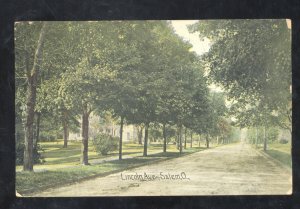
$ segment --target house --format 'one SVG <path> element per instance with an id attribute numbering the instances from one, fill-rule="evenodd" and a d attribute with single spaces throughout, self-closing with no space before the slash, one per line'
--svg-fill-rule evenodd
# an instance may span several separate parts
<path id="1" fill-rule="evenodd" d="M 96 136 L 97 134 L 101 133 L 105 133 L 115 137 L 119 137 L 120 135 L 120 127 L 117 123 L 112 120 L 105 121 L 104 119 L 99 117 L 99 116 L 91 114 L 90 118 L 89 119 L 89 137 L 92 138 Z M 126 142 L 136 142 L 138 141 L 137 128 L 133 125 L 125 125 L 127 124 L 123 125 L 123 141 Z M 79 132 L 75 133 L 71 132 L 69 134 L 69 140 L 81 140 L 81 127 L 79 131 Z"/>
<path id="2" fill-rule="evenodd" d="M 279 132 L 278 140 L 282 140 L 283 139 L 288 141 L 291 142 L 292 136 L 290 131 L 286 129 L 280 129 Z"/>

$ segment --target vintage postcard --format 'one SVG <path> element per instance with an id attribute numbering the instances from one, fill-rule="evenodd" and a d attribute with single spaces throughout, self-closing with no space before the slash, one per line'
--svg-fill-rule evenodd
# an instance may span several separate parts
<path id="1" fill-rule="evenodd" d="M 15 129 L 16 151 L 16 195 L 21 197 L 127 196 L 244 195 L 292 195 L 292 172 L 291 143 L 292 122 L 291 19 L 220 19 L 213 20 L 109 21 L 16 21 L 14 26 L 15 64 Z"/>

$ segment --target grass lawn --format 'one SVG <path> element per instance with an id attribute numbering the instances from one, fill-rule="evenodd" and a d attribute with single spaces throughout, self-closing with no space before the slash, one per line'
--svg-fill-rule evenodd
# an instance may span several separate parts
<path id="1" fill-rule="evenodd" d="M 285 165 L 290 167 L 290 168 L 292 167 L 291 150 L 291 145 L 290 143 L 286 144 L 282 144 L 274 142 L 269 144 L 268 145 L 266 153 L 272 157 L 278 160 L 284 164 Z"/>
<path id="2" fill-rule="evenodd" d="M 284 164 L 290 167 L 290 168 L 292 167 L 291 150 L 291 145 L 290 143 L 286 144 L 272 143 L 274 144 L 269 144 L 268 148 L 269 149 L 265 152 L 274 158 L 278 160 Z"/>
<path id="3" fill-rule="evenodd" d="M 22 172 L 22 166 L 16 166 L 16 190 L 21 194 L 26 194 L 40 191 L 40 190 L 63 184 L 75 182 L 79 180 L 103 174 L 107 174 L 110 172 L 129 168 L 133 166 L 140 166 L 161 159 L 167 159 L 177 157 L 181 157 L 175 145 L 171 144 L 167 145 L 167 153 L 162 153 L 162 144 L 150 144 L 148 147 L 148 157 L 143 157 L 143 145 L 123 143 L 123 155 L 124 159 L 120 161 L 118 159 L 118 151 L 115 151 L 105 156 L 97 154 L 94 149 L 91 142 L 89 146 L 89 162 L 93 165 L 87 166 L 80 165 L 80 156 L 81 142 L 69 142 L 68 148 L 62 148 L 63 142 L 59 141 L 60 142 L 42 142 L 41 145 L 44 150 L 43 155 L 46 161 L 42 164 L 34 165 L 34 170 L 37 172 Z M 186 150 L 183 150 L 183 155 L 203 150 L 206 148 L 196 146 L 196 143 L 192 149 L 188 145 Z"/>
<path id="4" fill-rule="evenodd" d="M 68 183 L 74 182 L 84 178 L 89 177 L 96 176 L 97 174 L 101 174 L 128 167 L 135 165 L 143 164 L 152 160 L 155 158 L 149 159 L 133 159 L 125 159 L 121 161 L 117 160 L 100 164 L 89 166 L 84 166 L 82 165 L 75 167 L 59 169 L 42 172 L 33 172 L 35 173 L 27 172 L 20 172 L 16 173 L 16 190 L 21 194 L 29 192 L 38 192 L 39 190 L 63 184 Z"/>

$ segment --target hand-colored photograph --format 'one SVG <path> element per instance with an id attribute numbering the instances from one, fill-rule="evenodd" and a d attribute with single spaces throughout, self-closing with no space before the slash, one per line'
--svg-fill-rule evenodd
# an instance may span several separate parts
<path id="1" fill-rule="evenodd" d="M 15 64 L 15 109 L 16 197 L 143 196 L 277 195 L 292 195 L 292 160 L 291 156 L 292 126 L 291 19 L 221 19 L 216 20 L 159 20 L 129 21 L 25 21 L 15 22 L 14 29 Z"/>

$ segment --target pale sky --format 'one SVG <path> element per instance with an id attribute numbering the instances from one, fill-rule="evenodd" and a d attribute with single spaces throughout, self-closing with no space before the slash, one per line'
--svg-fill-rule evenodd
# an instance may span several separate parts
<path id="1" fill-rule="evenodd" d="M 199 55 L 201 55 L 209 50 L 211 44 L 209 39 L 204 39 L 204 41 L 201 41 L 199 37 L 199 32 L 195 33 L 189 33 L 187 27 L 187 26 L 195 23 L 199 20 L 174 20 L 170 22 L 172 23 L 172 25 L 174 28 L 175 32 L 185 40 L 189 42 L 193 45 L 192 50 L 193 51 L 194 51 Z M 222 89 L 214 84 L 210 84 L 209 87 L 211 90 L 212 91 L 220 92 L 223 91 Z"/>
<path id="2" fill-rule="evenodd" d="M 209 50 L 210 46 L 210 42 L 207 38 L 203 41 L 202 42 L 199 38 L 199 32 L 195 33 L 189 33 L 187 27 L 188 25 L 196 23 L 199 20 L 174 20 L 172 21 L 171 21 L 176 33 L 180 36 L 185 40 L 188 41 L 193 45 L 192 50 L 193 51 L 194 51 L 199 55 L 201 55 Z"/>

